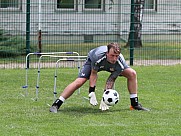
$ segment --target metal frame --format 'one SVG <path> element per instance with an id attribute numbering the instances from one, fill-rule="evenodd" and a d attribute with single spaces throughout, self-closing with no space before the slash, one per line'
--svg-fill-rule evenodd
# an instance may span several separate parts
<path id="1" fill-rule="evenodd" d="M 36 53 L 28 53 L 26 56 L 26 60 L 25 64 L 26 62 L 25 75 L 25 85 L 21 87 L 24 89 L 25 89 L 25 94 L 20 94 L 23 96 L 27 96 L 28 94 L 28 68 L 29 70 L 28 64 L 28 60 L 31 54 L 32 55 L 41 55 L 40 57 L 42 58 L 41 56 L 43 55 L 51 55 L 62 54 L 66 54 L 64 55 L 69 54 L 67 55 L 76 54 L 78 56 L 80 56 L 79 53 L 75 52 L 52 52 L 44 53 L 40 53 L 34 52 Z M 38 70 L 40 70 L 40 64 L 39 62 L 39 66 Z M 65 57 L 67 57 L 66 55 Z"/>

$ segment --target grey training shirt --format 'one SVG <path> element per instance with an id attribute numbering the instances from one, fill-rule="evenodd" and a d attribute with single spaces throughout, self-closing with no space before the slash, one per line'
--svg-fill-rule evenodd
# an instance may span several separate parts
<path id="1" fill-rule="evenodd" d="M 107 58 L 106 54 L 107 50 L 107 46 L 101 46 L 99 47 L 98 47 L 94 49 L 93 49 L 88 53 L 88 57 L 91 61 L 91 68 L 99 72 L 100 71 L 107 71 L 112 73 L 115 78 L 120 75 L 121 72 L 125 69 L 129 67 L 126 63 L 126 62 L 122 54 L 120 54 L 118 58 L 116 63 L 114 64 L 112 64 L 108 62 L 106 56 Z"/>

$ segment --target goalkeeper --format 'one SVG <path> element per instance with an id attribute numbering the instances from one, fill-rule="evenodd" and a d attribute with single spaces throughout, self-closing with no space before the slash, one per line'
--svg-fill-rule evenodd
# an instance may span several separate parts
<path id="1" fill-rule="evenodd" d="M 150 109 L 144 108 L 139 102 L 138 104 L 137 85 L 137 78 L 136 71 L 131 68 L 127 65 L 123 56 L 121 53 L 121 51 L 120 47 L 118 43 L 111 43 L 106 46 L 101 46 L 91 50 L 88 54 L 88 56 L 77 78 L 64 89 L 59 98 L 54 102 L 50 108 L 50 112 L 57 113 L 58 110 L 65 100 L 68 98 L 79 88 L 88 80 L 89 80 L 89 96 L 90 104 L 94 106 L 98 104 L 95 93 L 95 90 L 97 78 L 97 73 L 101 71 L 106 71 L 111 73 L 106 82 L 105 89 L 112 89 L 115 81 L 118 76 L 122 76 L 126 78 L 127 78 L 127 85 L 130 96 L 130 103 L 131 101 L 130 109 L 133 110 L 142 110 L 147 111 Z M 109 106 L 104 103 L 102 99 L 99 108 L 103 111 L 108 110 Z"/>

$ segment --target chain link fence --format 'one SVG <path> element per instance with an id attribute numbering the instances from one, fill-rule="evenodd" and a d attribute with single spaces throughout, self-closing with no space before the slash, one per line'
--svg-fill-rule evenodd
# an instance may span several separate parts
<path id="1" fill-rule="evenodd" d="M 181 0 L 125 0 L 58 0 L 54 1 L 48 0 L 0 0 L 0 68 L 26 68 L 26 60 L 30 67 L 37 67 L 38 62 L 41 55 L 38 53 L 63 52 L 67 52 L 62 56 L 72 56 L 71 52 L 76 52 L 81 56 L 86 56 L 89 50 L 100 45 L 106 45 L 111 42 L 118 42 L 122 47 L 122 53 L 125 57 L 125 58 L 129 64 L 132 57 L 133 61 L 133 65 L 170 65 L 181 64 L 181 46 L 180 42 L 181 36 Z M 131 21 L 131 15 L 133 15 L 137 9 L 132 12 L 132 6 L 135 7 L 139 2 L 143 4 L 137 6 L 141 7 L 139 21 L 140 32 L 139 34 L 142 45 L 141 47 L 134 47 L 126 46 L 129 41 L 129 35 L 131 31 L 131 25 L 135 25 L 135 23 Z M 58 58 L 54 57 L 42 57 L 42 65 L 45 67 L 54 67 Z M 60 66 L 69 66 L 74 67 L 76 62 L 72 61 L 63 61 Z M 35 53 L 27 58 L 26 57 L 27 53 Z M 131 48 L 133 52 L 132 56 L 130 52 Z M 135 38 L 131 40 L 138 40 Z"/>

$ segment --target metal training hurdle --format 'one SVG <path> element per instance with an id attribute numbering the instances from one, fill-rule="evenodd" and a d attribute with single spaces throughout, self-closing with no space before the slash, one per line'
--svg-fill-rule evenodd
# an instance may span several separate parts
<path id="1" fill-rule="evenodd" d="M 71 55 L 76 54 L 74 55 L 80 56 L 79 53 L 75 52 L 52 52 L 44 53 L 40 53 L 34 52 L 36 53 L 30 53 L 26 55 L 26 61 L 25 76 L 25 85 L 21 87 L 24 89 L 25 89 L 25 94 L 20 94 L 25 97 L 26 96 L 28 95 L 28 68 L 29 70 L 28 65 L 28 59 L 30 56 L 31 55 L 41 55 L 40 57 L 42 58 L 41 56 L 43 55 L 49 55 L 64 54 Z M 39 59 L 38 69 L 38 73 L 40 73 L 40 63 L 41 59 Z M 35 87 L 38 88 L 38 87 L 39 86 Z M 68 57 L 67 55 L 66 57 Z"/>
<path id="2" fill-rule="evenodd" d="M 61 59 L 57 60 L 55 69 L 54 80 L 54 89 L 53 93 L 54 95 L 54 99 L 58 98 L 56 97 L 56 93 L 57 95 L 56 88 L 57 74 L 58 63 L 61 61 L 78 61 L 78 75 L 80 71 L 80 61 L 85 61 L 87 57 L 88 56 L 72 56 L 66 59 Z M 79 87 L 78 94 L 80 94 L 80 89 Z M 77 57 L 77 59 L 73 59 L 76 57 Z M 80 59 L 83 58 L 85 59 Z"/>
<path id="3" fill-rule="evenodd" d="M 56 64 L 55 67 L 54 83 L 54 88 L 53 95 L 54 93 L 54 98 L 56 98 L 56 93 L 57 95 L 56 88 L 56 82 L 57 74 L 58 62 L 63 61 L 77 61 L 78 74 L 80 71 L 80 61 L 84 60 L 85 62 L 85 59 L 80 59 L 83 58 L 87 58 L 87 56 L 64 56 L 48 55 L 43 55 L 39 58 L 38 71 L 37 79 L 36 90 L 36 98 L 33 100 L 38 100 L 39 87 L 40 73 L 40 68 L 41 58 L 44 57 L 51 57 L 56 58 L 60 58 L 62 59 L 58 59 L 55 64 Z M 80 87 L 79 89 L 79 94 L 80 92 Z M 77 59 L 74 59 L 75 58 Z"/>
<path id="4" fill-rule="evenodd" d="M 50 55 L 42 55 L 39 57 L 38 66 L 38 73 L 37 78 L 36 91 L 36 96 L 34 100 L 37 100 L 38 99 L 39 85 L 40 76 L 40 72 L 41 64 L 40 66 L 41 62 L 41 59 L 44 57 L 51 57 L 58 58 L 65 57 L 65 56 L 64 56 Z M 78 66 L 78 70 L 80 68 L 79 64 Z M 67 59 L 63 59 L 61 60 L 65 60 Z M 78 53 L 77 55 L 79 55 Z M 66 58 L 67 57 L 68 57 L 67 55 Z"/>

